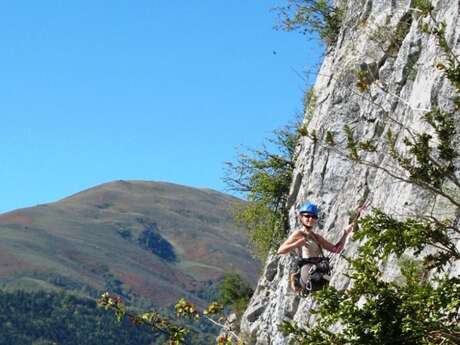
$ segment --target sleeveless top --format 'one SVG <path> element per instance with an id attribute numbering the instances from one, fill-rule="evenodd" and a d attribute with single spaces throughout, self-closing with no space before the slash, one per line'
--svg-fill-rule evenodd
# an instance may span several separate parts
<path id="1" fill-rule="evenodd" d="M 317 242 L 313 239 L 309 238 L 306 244 L 307 245 L 302 246 L 302 250 L 301 257 L 304 258 L 314 257 L 318 257 L 322 256 L 321 248 Z M 311 235 L 308 237 L 312 237 L 315 235 Z"/>

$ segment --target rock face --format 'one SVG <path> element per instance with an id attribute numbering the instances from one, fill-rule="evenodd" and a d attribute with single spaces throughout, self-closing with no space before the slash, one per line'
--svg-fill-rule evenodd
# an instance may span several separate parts
<path id="1" fill-rule="evenodd" d="M 309 129 L 316 129 L 319 136 L 327 131 L 334 133 L 337 146 L 346 147 L 346 138 L 342 131 L 345 125 L 350 126 L 357 137 L 384 141 L 388 128 L 401 133 L 403 127 L 416 131 L 426 130 L 427 126 L 420 116 L 433 106 L 451 108 L 450 99 L 455 92 L 450 83 L 435 66 L 437 62 L 442 61 L 442 52 L 434 37 L 420 31 L 424 20 L 412 9 L 410 0 L 348 0 L 339 3 L 346 8 L 345 21 L 335 46 L 328 50 L 313 89 L 314 97 L 311 113 L 305 115 L 305 123 Z M 338 151 L 331 150 L 305 137 L 299 144 L 297 161 L 291 191 L 291 230 L 298 226 L 294 209 L 307 200 L 316 202 L 320 207 L 319 232 L 332 242 L 337 241 L 348 222 L 348 212 L 356 207 L 360 199 L 366 194 L 371 203 L 371 207 L 377 207 L 388 213 L 402 217 L 415 214 L 434 206 L 434 212 L 445 215 L 453 212 L 442 200 L 436 199 L 412 185 L 395 180 L 384 171 L 350 161 Z M 278 326 L 283 319 L 296 320 L 301 325 L 307 325 L 315 320 L 309 312 L 315 302 L 310 298 L 300 298 L 292 293 L 288 285 L 288 277 L 293 261 L 293 256 L 270 256 L 253 297 L 242 319 L 241 330 L 249 344 L 287 344 L 288 340 L 278 331 Z M 446 37 L 457 56 L 460 52 L 459 1 L 449 0 L 433 1 L 435 18 L 446 23 Z M 345 289 L 350 282 L 344 275 L 347 269 L 346 261 L 335 254 L 333 258 L 334 273 L 331 282 L 336 288 Z M 382 168 L 391 164 L 388 157 L 381 153 L 368 154 L 367 159 Z M 390 260 L 385 269 L 385 276 L 390 279 L 399 275 L 396 263 Z M 359 244 L 349 241 L 343 254 L 347 256 L 353 256 Z M 357 88 L 358 76 L 368 83 L 369 90 L 363 93 Z M 397 144 L 400 150 L 404 148 L 401 135 Z M 452 274 L 458 274 L 460 268 L 452 267 Z M 456 133 L 460 133 L 459 120 Z"/>

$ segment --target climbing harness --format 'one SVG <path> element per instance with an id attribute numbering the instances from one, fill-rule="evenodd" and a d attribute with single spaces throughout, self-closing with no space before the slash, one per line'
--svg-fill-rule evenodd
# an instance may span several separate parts
<path id="1" fill-rule="evenodd" d="M 298 259 L 297 260 L 295 272 L 290 275 L 290 279 L 291 287 L 295 292 L 304 297 L 306 297 L 310 292 L 319 290 L 328 285 L 331 278 L 331 274 L 332 268 L 330 264 L 330 258 L 325 256 L 324 256 L 321 244 L 316 239 L 315 241 L 320 248 L 321 256 L 319 257 L 302 258 L 297 252 Z"/>

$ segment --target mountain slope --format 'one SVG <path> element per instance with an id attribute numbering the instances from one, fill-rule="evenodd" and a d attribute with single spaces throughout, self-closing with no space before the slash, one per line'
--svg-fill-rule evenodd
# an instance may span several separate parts
<path id="1" fill-rule="evenodd" d="M 84 294 L 95 295 L 102 290 L 108 290 L 128 297 L 142 297 L 160 306 L 165 306 L 175 301 L 180 296 L 187 296 L 197 302 L 203 302 L 199 296 L 206 296 L 206 288 L 222 276 L 225 270 L 235 270 L 254 284 L 259 264 L 250 257 L 246 235 L 232 224 L 231 206 L 240 203 L 238 199 L 211 190 L 197 189 L 166 183 L 138 181 L 116 181 L 89 189 L 54 203 L 18 210 L 0 215 L 0 282 L 6 287 L 39 288 L 53 289 L 59 287 L 75 290 Z"/>

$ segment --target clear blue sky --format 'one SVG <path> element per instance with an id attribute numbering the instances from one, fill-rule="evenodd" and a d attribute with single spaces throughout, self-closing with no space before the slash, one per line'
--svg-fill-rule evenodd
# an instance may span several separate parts
<path id="1" fill-rule="evenodd" d="M 322 51 L 321 45 L 299 34 L 275 31 L 276 13 L 270 9 L 287 1 L 200 0 L 184 1 L 137 0 L 19 1 L 0 2 L 0 115 L 1 121 L 0 152 L 0 212 L 54 201 L 95 185 L 119 179 L 135 179 L 164 181 L 225 191 L 222 180 L 224 161 L 235 159 L 238 146 L 259 147 L 271 131 L 288 123 L 302 107 L 302 96 L 306 82 L 298 75 L 319 62 Z"/>

